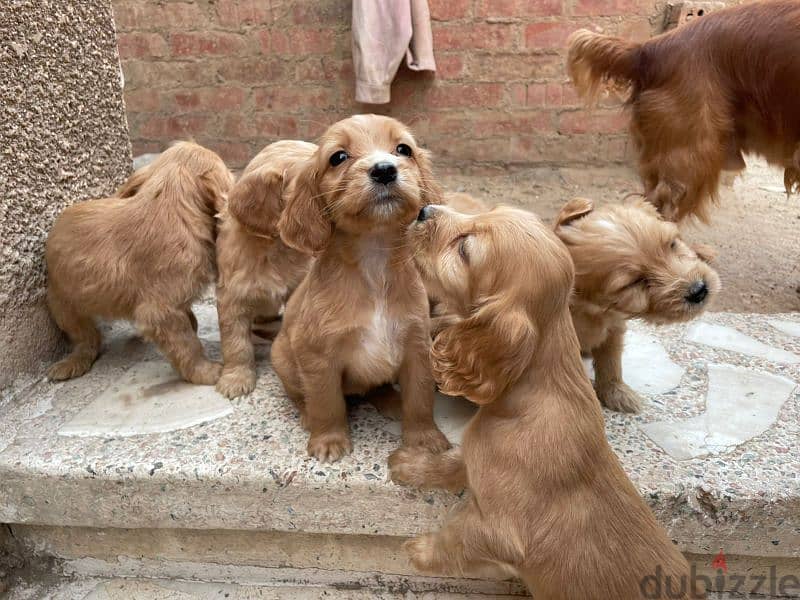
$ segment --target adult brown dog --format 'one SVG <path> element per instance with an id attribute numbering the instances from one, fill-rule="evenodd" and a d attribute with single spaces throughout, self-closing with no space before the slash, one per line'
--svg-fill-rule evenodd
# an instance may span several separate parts
<path id="1" fill-rule="evenodd" d="M 222 366 L 205 358 L 202 346 L 195 332 L 198 325 L 190 307 L 215 276 L 214 244 L 215 216 L 224 204 L 233 179 L 223 161 L 212 151 L 190 142 L 179 142 L 163 152 L 157 160 L 134 173 L 114 197 L 78 203 L 65 209 L 56 220 L 48 237 L 45 254 L 48 272 L 48 305 L 58 326 L 69 336 L 74 348 L 68 356 L 50 367 L 48 377 L 61 380 L 79 376 L 89 370 L 100 350 L 101 337 L 95 318 L 133 320 L 145 337 L 155 341 L 185 381 L 209 385 L 217 382 Z"/>
<path id="2" fill-rule="evenodd" d="M 283 241 L 298 251 L 318 255 L 314 266 L 287 303 L 281 331 L 272 345 L 272 363 L 287 393 L 300 409 L 303 425 L 309 430 L 308 453 L 322 460 L 336 460 L 351 450 L 345 394 L 363 394 L 379 386 L 399 380 L 402 397 L 404 444 L 442 450 L 449 444 L 433 422 L 434 383 L 430 372 L 428 299 L 405 240 L 405 229 L 423 206 L 442 197 L 432 175 L 429 154 L 419 146 L 407 128 L 392 118 L 374 115 L 357 115 L 332 125 L 321 137 L 317 151 L 299 167 L 292 193 L 288 194 L 278 227 Z"/>
<path id="3" fill-rule="evenodd" d="M 423 279 L 462 314 L 463 320 L 443 330 L 434 341 L 431 355 L 436 379 L 444 393 L 464 396 L 481 406 L 465 430 L 462 447 L 436 455 L 419 449 L 400 449 L 390 459 L 393 480 L 422 487 L 467 488 L 472 493 L 437 533 L 425 535 L 406 543 L 412 563 L 422 572 L 464 576 L 500 567 L 521 577 L 537 598 L 549 600 L 639 600 L 643 598 L 703 598 L 702 591 L 692 595 L 689 566 L 634 488 L 606 439 L 603 416 L 580 358 L 579 346 L 569 309 L 574 270 L 569 253 L 553 232 L 531 213 L 503 207 L 475 216 L 458 213 L 446 207 L 428 206 L 411 228 L 411 241 Z M 649 596 L 648 579 L 661 573 L 660 594 Z"/>
<path id="4" fill-rule="evenodd" d="M 251 337 L 251 328 L 256 317 L 271 320 L 277 319 L 286 300 L 308 272 L 313 258 L 284 244 L 278 235 L 278 222 L 284 206 L 284 196 L 292 184 L 297 166 L 304 163 L 317 149 L 316 145 L 307 142 L 286 140 L 268 145 L 250 162 L 230 192 L 226 208 L 220 215 L 217 240 L 217 262 L 218 266 L 217 299 L 223 360 L 223 371 L 215 389 L 230 398 L 251 392 L 255 387 L 256 379 L 254 347 Z"/>
<path id="5" fill-rule="evenodd" d="M 709 205 L 716 198 L 721 170 L 742 170 L 745 166 L 742 153 L 754 153 L 785 169 L 784 180 L 787 194 L 800 189 L 800 10 L 798 0 L 777 0 L 748 3 L 715 12 L 640 44 L 583 30 L 577 31 L 569 39 L 568 70 L 579 93 L 592 102 L 606 82 L 631 89 L 627 103 L 631 116 L 630 130 L 639 153 L 639 164 L 647 198 L 667 218 L 676 222 L 692 214 L 707 221 Z"/>

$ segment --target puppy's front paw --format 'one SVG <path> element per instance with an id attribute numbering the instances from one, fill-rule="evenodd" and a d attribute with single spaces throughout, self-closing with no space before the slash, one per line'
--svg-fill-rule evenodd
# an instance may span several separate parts
<path id="1" fill-rule="evenodd" d="M 92 359 L 77 357 L 68 357 L 54 364 L 48 369 L 47 376 L 49 380 L 60 381 L 78 377 L 86 373 L 91 367 L 93 363 Z"/>
<path id="2" fill-rule="evenodd" d="M 216 387 L 217 392 L 231 399 L 240 396 L 248 394 L 255 389 L 256 381 L 256 376 L 253 370 L 245 368 L 238 368 L 227 370 L 223 369 L 222 374 L 217 382 Z"/>
<path id="3" fill-rule="evenodd" d="M 216 384 L 222 374 L 223 366 L 221 363 L 209 361 L 206 360 L 199 363 L 193 368 L 191 374 L 185 377 L 189 382 L 198 385 L 212 385 Z"/>
<path id="4" fill-rule="evenodd" d="M 419 571 L 424 573 L 435 574 L 441 573 L 441 567 L 435 559 L 434 537 L 431 533 L 406 541 L 403 546 L 406 551 L 413 566 Z"/>
<path id="5" fill-rule="evenodd" d="M 424 480 L 420 475 L 425 472 L 426 473 L 430 455 L 428 451 L 422 448 L 413 448 L 403 447 L 396 450 L 389 456 L 388 463 L 391 480 L 395 483 L 419 488 L 424 486 Z"/>
<path id="6" fill-rule="evenodd" d="M 316 458 L 321 462 L 335 462 L 352 451 L 352 444 L 348 434 L 344 432 L 337 431 L 314 435 L 311 436 L 308 442 L 307 449 L 309 455 Z"/>
<path id="7" fill-rule="evenodd" d="M 642 399 L 637 393 L 626 384 L 621 382 L 606 385 L 596 388 L 597 397 L 603 405 L 612 410 L 620 412 L 631 413 L 637 413 L 641 411 L 642 405 Z"/>
<path id="8" fill-rule="evenodd" d="M 403 445 L 409 447 L 419 447 L 424 448 L 435 454 L 442 452 L 450 448 L 450 444 L 446 437 L 434 424 L 428 427 L 407 429 L 403 432 Z"/>

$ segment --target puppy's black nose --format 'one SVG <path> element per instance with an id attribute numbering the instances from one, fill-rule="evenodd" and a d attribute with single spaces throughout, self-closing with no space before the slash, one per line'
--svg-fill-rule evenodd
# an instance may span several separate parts
<path id="1" fill-rule="evenodd" d="M 419 212 L 417 217 L 417 221 L 423 222 L 431 217 L 434 211 L 433 207 L 429 205 L 425 205 Z"/>
<path id="2" fill-rule="evenodd" d="M 374 181 L 386 185 L 395 181 L 397 177 L 397 168 L 391 162 L 378 162 L 369 171 L 369 176 Z"/>
<path id="3" fill-rule="evenodd" d="M 688 303 L 698 304 L 702 303 L 706 298 L 708 294 L 708 288 L 705 281 L 699 280 L 691 284 L 688 289 L 685 298 Z"/>

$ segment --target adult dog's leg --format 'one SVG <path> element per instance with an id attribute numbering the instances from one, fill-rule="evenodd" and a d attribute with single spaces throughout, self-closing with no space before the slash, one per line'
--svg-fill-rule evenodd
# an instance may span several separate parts
<path id="1" fill-rule="evenodd" d="M 134 315 L 136 321 L 145 336 L 154 341 L 185 380 L 199 385 L 214 385 L 221 374 L 222 364 L 208 360 L 205 356 L 202 345 L 192 327 L 192 322 L 186 311 L 179 308 L 172 308 L 151 304 L 143 304 L 136 308 Z"/>
<path id="2" fill-rule="evenodd" d="M 69 355 L 51 366 L 48 371 L 48 378 L 55 380 L 63 380 L 81 376 L 89 370 L 99 354 L 101 342 L 101 335 L 92 318 L 76 311 L 67 301 L 51 290 L 48 290 L 48 303 L 52 315 L 57 324 L 67 335 L 73 347 Z"/>

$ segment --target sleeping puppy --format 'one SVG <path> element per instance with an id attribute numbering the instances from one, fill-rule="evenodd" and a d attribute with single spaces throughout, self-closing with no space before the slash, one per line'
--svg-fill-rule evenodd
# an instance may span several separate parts
<path id="1" fill-rule="evenodd" d="M 315 264 L 286 305 L 282 328 L 272 345 L 272 362 L 290 398 L 298 405 L 304 427 L 309 430 L 308 453 L 322 461 L 337 460 L 351 450 L 344 395 L 363 394 L 376 387 L 399 380 L 402 398 L 404 444 L 442 450 L 449 445 L 433 421 L 434 384 L 430 373 L 428 300 L 405 240 L 405 229 L 422 207 L 442 196 L 433 178 L 428 153 L 419 147 L 407 128 L 392 118 L 374 115 L 357 115 L 334 124 L 323 134 L 316 152 L 298 168 L 296 179 L 279 222 L 280 235 L 286 244 L 301 252 L 318 255 Z"/>
<path id="2" fill-rule="evenodd" d="M 411 228 L 410 244 L 424 281 L 459 311 L 464 320 L 442 331 L 433 343 L 431 355 L 434 375 L 444 393 L 464 396 L 481 407 L 464 432 L 462 447 L 438 454 L 411 448 L 398 449 L 390 459 L 393 480 L 422 487 L 467 488 L 472 494 L 448 517 L 441 531 L 406 542 L 412 564 L 424 573 L 458 576 L 497 573 L 497 567 L 521 577 L 536 598 L 551 600 L 640 600 L 647 577 L 660 572 L 670 582 L 691 581 L 689 566 L 628 479 L 606 439 L 602 413 L 580 359 L 579 346 L 569 310 L 574 271 L 570 255 L 559 239 L 530 212 L 503 207 L 475 216 L 458 213 L 447 207 L 427 206 Z M 669 598 L 704 598 L 700 590 L 695 593 L 676 593 Z"/>
<path id="3" fill-rule="evenodd" d="M 623 382 L 621 363 L 624 337 L 627 319 L 640 318 L 654 325 L 687 321 L 700 315 L 714 299 L 720 288 L 720 280 L 715 270 L 708 264 L 714 256 L 710 248 L 700 245 L 690 246 L 683 241 L 675 224 L 663 220 L 652 205 L 642 200 L 622 205 L 608 205 L 595 210 L 592 201 L 578 198 L 570 201 L 560 210 L 554 230 L 570 251 L 576 269 L 575 290 L 570 307 L 582 352 L 592 356 L 595 370 L 595 390 L 600 401 L 611 410 L 637 413 L 641 407 L 640 396 Z"/>
<path id="4" fill-rule="evenodd" d="M 222 160 L 214 153 L 194 143 L 180 142 L 169 148 L 154 162 L 133 174 L 115 197 L 84 202 L 66 208 L 56 220 L 48 237 L 45 255 L 48 273 L 48 305 L 56 322 L 74 344 L 71 353 L 48 370 L 49 379 L 61 380 L 79 376 L 89 370 L 99 353 L 102 338 L 94 319 L 126 319 L 134 321 L 145 337 L 155 341 L 182 377 L 192 383 L 209 385 L 217 382 L 222 366 L 207 359 L 196 333 L 197 323 L 190 306 L 214 277 L 215 214 L 222 208 L 233 178 Z"/>
<path id="5" fill-rule="evenodd" d="M 254 319 L 277 320 L 286 300 L 307 273 L 313 259 L 310 255 L 286 246 L 279 237 L 277 226 L 284 203 L 285 190 L 290 187 L 298 165 L 305 162 L 316 150 L 316 145 L 300 141 L 280 141 L 267 146 L 248 165 L 230 192 L 226 208 L 220 216 L 217 244 L 217 260 L 218 268 L 217 299 L 224 370 L 215 388 L 230 399 L 254 390 L 256 379 L 254 348 L 250 333 Z"/>

